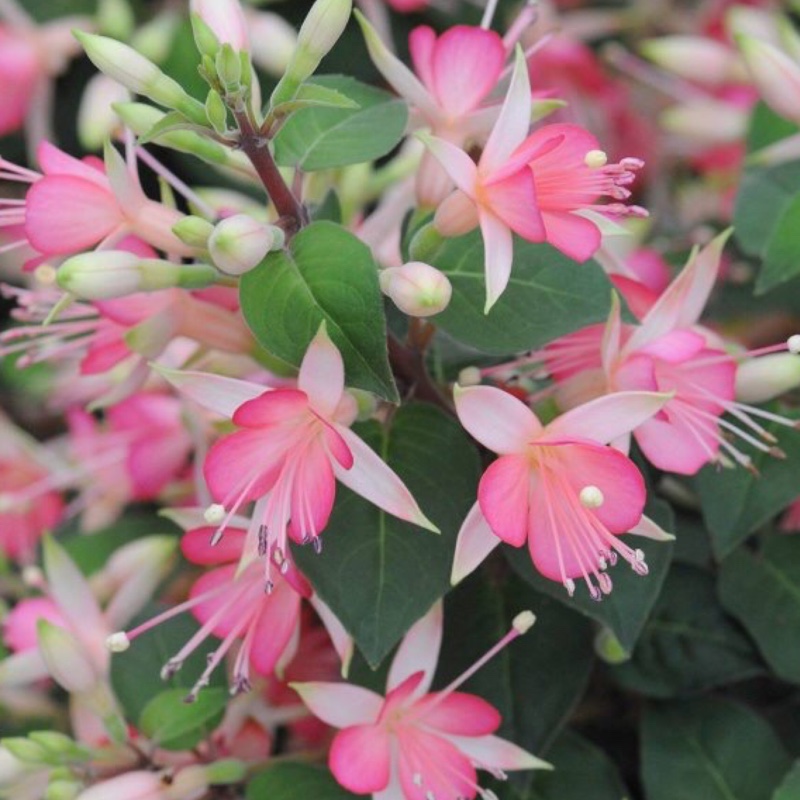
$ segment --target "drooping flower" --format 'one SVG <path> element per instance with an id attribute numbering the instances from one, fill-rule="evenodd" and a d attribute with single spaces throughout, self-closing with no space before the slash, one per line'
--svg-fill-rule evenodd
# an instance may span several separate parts
<path id="1" fill-rule="evenodd" d="M 183 393 L 215 412 L 230 418 L 239 429 L 214 443 L 206 459 L 203 472 L 216 504 L 207 511 L 207 520 L 219 524 L 218 536 L 222 536 L 231 516 L 247 503 L 256 501 L 249 530 L 250 539 L 258 540 L 269 565 L 275 553 L 280 560 L 287 552 L 288 538 L 298 543 L 317 542 L 333 508 L 336 479 L 384 510 L 404 520 L 435 531 L 399 477 L 349 428 L 356 416 L 355 400 L 344 391 L 344 365 L 339 351 L 328 336 L 323 325 L 310 344 L 299 371 L 296 389 L 266 389 L 260 385 L 198 373 L 164 372 L 165 376 Z"/>
<path id="2" fill-rule="evenodd" d="M 511 84 L 500 114 L 476 164 L 465 152 L 444 139 L 424 136 L 423 141 L 448 173 L 458 188 L 437 209 L 434 224 L 443 235 L 459 235 L 480 226 L 484 243 L 487 296 L 485 311 L 489 310 L 505 289 L 510 276 L 513 248 L 513 232 L 532 242 L 548 242 L 576 261 L 586 261 L 601 245 L 601 233 L 598 224 L 602 217 L 592 217 L 593 213 L 616 215 L 647 215 L 642 208 L 624 204 L 631 192 L 627 189 L 642 164 L 637 158 L 627 158 L 616 164 L 609 164 L 593 135 L 576 125 L 566 124 L 545 125 L 528 136 L 531 108 L 529 79 L 523 56 L 518 52 Z M 614 202 L 605 206 L 597 202 L 603 197 L 610 197 Z"/>
<path id="3" fill-rule="evenodd" d="M 496 709 L 478 696 L 456 691 L 463 681 L 510 641 L 526 631 L 535 620 L 529 611 L 517 616 L 511 631 L 475 665 L 441 691 L 430 691 L 441 642 L 442 630 L 441 604 L 437 605 L 410 629 L 396 654 L 389 673 L 385 697 L 353 684 L 313 682 L 292 685 L 316 716 L 340 730 L 332 743 L 328 763 L 338 782 L 353 793 L 373 795 L 374 800 L 455 800 L 493 797 L 477 783 L 476 769 L 488 770 L 497 777 L 503 777 L 506 770 L 549 768 L 549 765 L 510 742 L 493 735 L 502 720 Z"/>
<path id="4" fill-rule="evenodd" d="M 544 427 L 527 405 L 506 392 L 490 386 L 456 387 L 455 402 L 459 419 L 474 438 L 500 456 L 484 473 L 479 484 L 478 500 L 465 521 L 459 534 L 452 577 L 455 583 L 474 570 L 500 541 L 519 547 L 527 543 L 533 563 L 545 577 L 562 583 L 572 595 L 576 577 L 585 581 L 592 599 L 599 600 L 613 588 L 605 568 L 615 563 L 619 553 L 639 575 L 648 574 L 643 552 L 624 543 L 619 537 L 628 532 L 655 538 L 670 538 L 642 514 L 646 499 L 644 480 L 633 462 L 608 444 L 659 412 L 669 396 L 645 392 L 628 392 L 605 396 L 567 412 Z"/>

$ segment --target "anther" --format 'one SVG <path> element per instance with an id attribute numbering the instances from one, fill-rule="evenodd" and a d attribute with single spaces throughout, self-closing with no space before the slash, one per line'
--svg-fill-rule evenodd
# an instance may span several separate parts
<path id="1" fill-rule="evenodd" d="M 174 658 L 167 661 L 165 665 L 161 668 L 160 676 L 163 681 L 169 680 L 172 677 L 180 670 L 183 662 Z"/>
<path id="2" fill-rule="evenodd" d="M 612 591 L 613 585 L 610 577 L 605 573 L 600 573 L 597 577 L 598 584 L 602 592 L 607 595 Z"/>
<path id="3" fill-rule="evenodd" d="M 603 594 L 600 589 L 596 586 L 592 584 L 589 588 L 589 594 L 591 599 L 596 602 L 600 602 L 603 598 Z"/>
<path id="4" fill-rule="evenodd" d="M 312 541 L 312 545 L 315 552 L 318 556 L 322 551 L 322 541 L 319 536 L 315 536 Z"/>

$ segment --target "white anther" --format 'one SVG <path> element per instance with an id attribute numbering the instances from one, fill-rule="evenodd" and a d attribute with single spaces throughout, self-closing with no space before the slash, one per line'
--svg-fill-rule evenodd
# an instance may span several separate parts
<path id="1" fill-rule="evenodd" d="M 579 499 L 582 505 L 586 508 L 598 508 L 604 504 L 604 496 L 602 492 L 597 486 L 591 485 L 587 485 L 580 490 Z"/>
<path id="2" fill-rule="evenodd" d="M 603 150 L 591 150 L 585 154 L 584 163 L 591 168 L 600 168 L 606 165 L 608 161 L 608 156 Z"/>
<path id="3" fill-rule="evenodd" d="M 124 652 L 129 649 L 131 643 L 129 638 L 125 632 L 122 631 L 116 632 L 107 637 L 105 643 L 107 649 L 113 653 L 119 653 Z"/>
<path id="4" fill-rule="evenodd" d="M 225 517 L 226 511 L 223 505 L 219 504 L 213 504 L 207 507 L 203 515 L 206 522 L 210 524 L 219 524 Z"/>
<path id="5" fill-rule="evenodd" d="M 526 633 L 534 624 L 536 620 L 536 617 L 531 610 L 525 610 L 515 616 L 512 622 L 512 627 L 520 634 Z"/>

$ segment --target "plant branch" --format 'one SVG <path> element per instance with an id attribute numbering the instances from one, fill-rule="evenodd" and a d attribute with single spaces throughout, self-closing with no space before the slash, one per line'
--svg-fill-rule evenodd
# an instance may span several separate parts
<path id="1" fill-rule="evenodd" d="M 449 414 L 454 414 L 453 404 L 445 397 L 431 378 L 426 368 L 424 354 L 421 350 L 403 345 L 399 340 L 390 333 L 388 339 L 389 360 L 395 374 L 409 385 L 414 396 L 418 399 L 429 402 L 443 409 Z"/>

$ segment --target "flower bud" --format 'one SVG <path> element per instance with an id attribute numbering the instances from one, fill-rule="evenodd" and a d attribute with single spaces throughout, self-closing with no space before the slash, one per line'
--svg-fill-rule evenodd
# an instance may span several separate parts
<path id="1" fill-rule="evenodd" d="M 22 762 L 28 764 L 44 764 L 47 760 L 47 754 L 44 748 L 35 742 L 25 737 L 3 737 L 3 748 L 15 758 L 18 762 Z"/>
<path id="2" fill-rule="evenodd" d="M 48 785 L 44 795 L 43 800 L 75 800 L 78 796 L 82 788 L 82 784 L 78 781 L 66 779 L 59 779 L 51 781 Z"/>
<path id="3" fill-rule="evenodd" d="M 190 11 L 192 15 L 196 15 L 213 34 L 220 45 L 229 45 L 236 51 L 249 50 L 249 39 L 247 23 L 239 0 L 190 0 Z M 198 48 L 202 53 L 215 54 L 204 49 L 205 44 L 198 43 Z M 197 29 L 194 35 L 197 41 Z"/>
<path id="4" fill-rule="evenodd" d="M 746 403 L 761 403 L 779 396 L 800 385 L 800 356 L 789 353 L 776 353 L 757 358 L 749 359 L 738 366 L 736 376 L 736 400 Z"/>
<path id="5" fill-rule="evenodd" d="M 95 784 L 79 794 L 76 800 L 162 800 L 167 796 L 165 792 L 166 786 L 157 773 L 141 770 L 137 770 L 119 775 Z"/>
<path id="6" fill-rule="evenodd" d="M 91 77 L 85 88 L 79 108 L 77 123 L 78 136 L 81 144 L 86 150 L 91 151 L 102 149 L 104 142 L 112 138 L 114 133 L 120 128 L 120 121 L 114 109 L 113 104 L 130 100 L 129 91 L 119 83 L 103 73 L 99 73 Z"/>
<path id="7" fill-rule="evenodd" d="M 77 255 L 64 262 L 58 271 L 58 283 L 61 288 L 80 298 L 90 300 L 102 300 L 125 296 L 138 292 L 154 291 L 174 287 L 194 289 L 212 285 L 218 277 L 218 273 L 212 266 L 205 264 L 178 264 L 157 259 L 143 259 L 132 253 L 124 251 L 95 251 Z"/>
<path id="8" fill-rule="evenodd" d="M 243 762 L 232 758 L 218 761 L 204 766 L 205 776 L 209 783 L 216 785 L 226 785 L 240 782 L 245 779 L 247 772 L 247 768 Z"/>
<path id="9" fill-rule="evenodd" d="M 402 311 L 410 316 L 423 317 L 434 315 L 444 310 L 450 302 L 452 289 L 449 279 L 439 270 L 423 262 L 410 262 L 400 267 L 393 267 L 383 270 L 380 275 L 381 289 L 397 306 Z"/>
<path id="10" fill-rule="evenodd" d="M 594 649 L 599 658 L 609 664 L 615 665 L 623 663 L 631 657 L 624 649 L 619 641 L 611 630 L 604 626 L 597 634 L 594 641 Z"/>
<path id="11" fill-rule="evenodd" d="M 209 91 L 205 105 L 206 117 L 216 132 L 222 135 L 226 133 L 228 126 L 228 115 L 227 108 L 220 94 L 213 89 Z"/>
<path id="12" fill-rule="evenodd" d="M 242 77 L 242 63 L 236 51 L 228 44 L 224 44 L 218 52 L 215 59 L 215 64 L 216 72 L 222 85 L 231 93 L 239 89 Z"/>
<path id="13" fill-rule="evenodd" d="M 260 222 L 246 214 L 236 214 L 221 221 L 215 228 L 208 241 L 208 248 L 213 262 L 221 270 L 232 275 L 241 275 L 256 267 L 270 250 L 280 248 L 283 244 L 283 233 L 278 228 Z"/>
<path id="14" fill-rule="evenodd" d="M 83 46 L 87 55 L 97 68 L 132 91 L 145 96 L 161 105 L 178 110 L 200 124 L 204 124 L 205 118 L 203 106 L 188 95 L 178 83 L 160 70 L 154 63 L 126 44 L 110 38 L 76 31 L 75 35 Z"/>
<path id="15" fill-rule="evenodd" d="M 323 57 L 329 52 L 339 39 L 349 19 L 352 9 L 352 0 L 316 0 L 304 21 L 298 35 L 297 45 L 286 71 L 272 95 L 271 107 L 293 98 L 300 85 L 314 73 Z"/>
<path id="16" fill-rule="evenodd" d="M 712 144 L 738 142 L 746 133 L 749 116 L 749 111 L 724 102 L 706 99 L 673 105 L 661 114 L 659 120 L 664 129 L 699 142 Z"/>
<path id="17" fill-rule="evenodd" d="M 247 21 L 252 39 L 251 55 L 254 63 L 270 74 L 276 76 L 281 76 L 287 69 L 297 45 L 297 33 L 292 25 L 276 13 L 264 11 L 248 10 L 247 15 Z"/>
<path id="18" fill-rule="evenodd" d="M 737 41 L 751 76 L 764 101 L 778 114 L 792 121 L 800 122 L 800 67 L 784 53 L 775 47 L 763 41 L 749 36 L 739 35 Z"/>
<path id="19" fill-rule="evenodd" d="M 135 16 L 128 0 L 100 0 L 96 16 L 97 28 L 108 36 L 121 40 L 128 39 L 135 27 Z"/>
<path id="20" fill-rule="evenodd" d="M 187 215 L 172 227 L 172 231 L 181 241 L 190 246 L 205 249 L 209 238 L 214 230 L 214 225 L 201 217 L 191 215 Z"/>
<path id="21" fill-rule="evenodd" d="M 739 61 L 735 53 L 726 45 L 706 37 L 682 35 L 673 35 L 645 41 L 640 48 L 643 55 L 661 67 L 674 74 L 690 80 L 700 80 L 703 84 L 714 86 L 721 85 L 739 76 Z"/>

